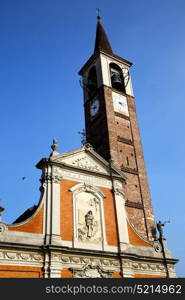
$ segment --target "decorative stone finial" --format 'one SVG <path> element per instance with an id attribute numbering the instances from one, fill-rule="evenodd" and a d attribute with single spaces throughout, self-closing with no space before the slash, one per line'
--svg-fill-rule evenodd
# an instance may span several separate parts
<path id="1" fill-rule="evenodd" d="M 52 143 L 51 148 L 53 151 L 50 156 L 52 156 L 59 153 L 57 152 L 58 148 L 58 142 L 56 138 L 53 139 L 53 145 Z"/>
<path id="2" fill-rule="evenodd" d="M 56 138 L 53 139 L 53 145 L 52 143 L 51 148 L 54 152 L 55 151 L 58 149 L 58 143 Z"/>

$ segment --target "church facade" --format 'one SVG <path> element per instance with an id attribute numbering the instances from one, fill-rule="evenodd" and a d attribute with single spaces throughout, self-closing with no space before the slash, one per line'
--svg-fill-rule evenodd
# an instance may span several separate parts
<path id="1" fill-rule="evenodd" d="M 162 230 L 162 222 L 158 226 L 160 234 L 157 238 L 155 223 L 138 127 L 134 97 L 129 69 L 132 63 L 114 54 L 100 18 L 98 17 L 95 46 L 93 54 L 79 72 L 84 94 L 85 124 L 85 142 L 81 148 L 62 154 L 57 152 L 58 148 L 57 141 L 53 140 L 51 157 L 41 159 L 36 166 L 41 170 L 41 193 L 39 203 L 26 211 L 12 224 L 0 223 L 0 278 L 4 277 L 69 278 L 107 278 L 176 277 L 174 266 L 177 261 L 167 248 L 166 243 Z"/>

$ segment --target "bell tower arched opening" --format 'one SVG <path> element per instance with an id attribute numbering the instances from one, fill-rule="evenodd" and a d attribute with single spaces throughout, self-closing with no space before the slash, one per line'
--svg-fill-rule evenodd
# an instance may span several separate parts
<path id="1" fill-rule="evenodd" d="M 90 70 L 88 76 L 87 83 L 88 95 L 90 99 L 91 97 L 92 99 L 93 95 L 94 97 L 97 91 L 97 73 L 96 68 L 94 65 Z"/>
<path id="2" fill-rule="evenodd" d="M 122 72 L 122 70 L 118 65 L 114 63 L 110 63 L 110 72 L 111 82 L 112 88 L 113 88 L 117 90 L 125 93 L 125 89 L 124 80 Z"/>

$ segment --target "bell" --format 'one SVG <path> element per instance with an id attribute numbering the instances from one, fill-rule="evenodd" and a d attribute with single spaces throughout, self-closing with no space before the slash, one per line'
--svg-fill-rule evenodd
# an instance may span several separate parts
<path id="1" fill-rule="evenodd" d="M 124 91 L 124 86 L 122 80 L 122 79 L 119 73 L 113 73 L 111 77 L 112 87 L 115 89 L 122 91 Z"/>
<path id="2" fill-rule="evenodd" d="M 112 83 L 113 84 L 117 85 L 118 84 L 122 84 L 122 81 L 119 73 L 113 73 L 111 77 Z"/>

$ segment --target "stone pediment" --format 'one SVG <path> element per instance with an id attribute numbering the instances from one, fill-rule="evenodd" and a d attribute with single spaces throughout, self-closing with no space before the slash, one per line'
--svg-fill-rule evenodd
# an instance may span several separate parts
<path id="1" fill-rule="evenodd" d="M 88 152 L 81 150 L 83 151 L 79 151 L 69 152 L 65 154 L 58 155 L 52 158 L 52 161 L 55 162 L 60 163 L 73 167 L 90 171 L 98 173 L 100 173 L 108 175 L 109 173 L 109 171 L 108 166 L 107 166 L 101 161 L 100 161 Z"/>
<path id="2" fill-rule="evenodd" d="M 112 177 L 121 178 L 126 181 L 126 176 L 111 163 L 111 168 L 109 163 L 96 152 L 95 152 L 90 144 L 86 144 L 86 145 L 78 149 L 69 152 L 63 153 L 61 154 L 55 151 L 52 152 L 49 158 L 44 158 L 40 160 L 36 166 L 37 168 L 42 169 L 45 165 L 49 163 L 55 164 L 61 164 L 61 166 L 72 167 L 74 167 L 74 169 L 79 169 L 106 175 L 110 176 L 110 168 Z"/>

